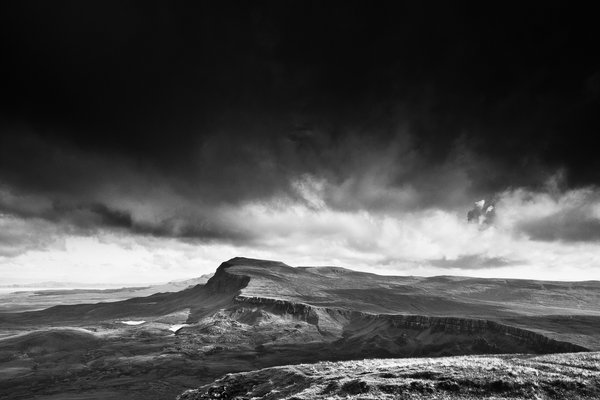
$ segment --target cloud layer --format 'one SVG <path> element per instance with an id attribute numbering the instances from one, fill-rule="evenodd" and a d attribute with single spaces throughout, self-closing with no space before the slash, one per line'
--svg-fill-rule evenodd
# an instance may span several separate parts
<path id="1" fill-rule="evenodd" d="M 5 214 L 0 219 L 4 227 L 0 249 L 3 268 L 21 272 L 30 270 L 32 260 L 42 260 L 42 253 L 66 263 L 59 270 L 70 269 L 73 276 L 86 276 L 97 260 L 92 255 L 104 249 L 121 256 L 104 261 L 104 278 L 112 279 L 125 260 L 132 263 L 128 270 L 148 269 L 146 281 L 155 281 L 170 274 L 194 277 L 196 267 L 207 273 L 223 259 L 236 254 L 281 259 L 295 265 L 340 265 L 380 273 L 409 274 L 450 274 L 557 279 L 599 279 L 597 264 L 600 260 L 600 242 L 586 227 L 598 221 L 600 205 L 598 192 L 591 188 L 551 194 L 545 191 L 510 190 L 497 194 L 497 217 L 494 224 L 484 227 L 468 223 L 466 209 L 455 210 L 430 207 L 390 212 L 378 209 L 349 210 L 332 208 L 322 197 L 324 184 L 305 177 L 294 185 L 304 198 L 279 196 L 266 200 L 210 207 L 210 211 L 193 208 L 178 210 L 179 218 L 150 220 L 154 210 L 165 212 L 164 208 L 148 199 L 145 214 L 138 214 L 133 220 L 133 211 L 114 213 L 98 207 L 70 209 L 66 214 L 51 213 L 52 219 L 43 214 L 16 217 Z M 578 219 L 568 222 L 564 217 L 576 214 Z M 123 273 L 121 280 L 140 276 Z M 32 200 L 22 202 L 23 207 L 31 207 Z M 85 242 L 86 250 L 73 250 Z M 191 215 L 187 220 L 180 217 L 185 214 Z"/>

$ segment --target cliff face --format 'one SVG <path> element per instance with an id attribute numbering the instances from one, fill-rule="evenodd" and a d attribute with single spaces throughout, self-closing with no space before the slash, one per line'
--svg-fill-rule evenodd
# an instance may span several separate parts
<path id="1" fill-rule="evenodd" d="M 314 325 L 319 325 L 319 319 L 316 307 L 302 303 L 297 303 L 279 299 L 256 297 L 250 297 L 239 295 L 233 299 L 235 305 L 236 304 L 242 306 L 259 307 L 279 315 L 286 314 L 298 319 Z"/>
<path id="2" fill-rule="evenodd" d="M 234 259 L 223 263 L 218 267 L 214 275 L 207 282 L 204 287 L 210 294 L 225 293 L 235 293 L 247 286 L 250 281 L 250 276 L 241 275 L 229 273 L 227 269 L 236 265 Z"/>
<path id="3" fill-rule="evenodd" d="M 317 307 L 303 303 L 295 303 L 280 299 L 243 296 L 239 295 L 233 298 L 237 315 L 243 314 L 244 310 L 251 312 L 260 309 L 266 312 L 286 316 L 315 325 L 324 337 L 350 342 L 367 342 L 374 337 L 378 338 L 381 346 L 383 337 L 390 341 L 398 342 L 398 338 L 404 338 L 410 344 L 411 354 L 420 346 L 424 348 L 436 347 L 434 342 L 443 343 L 453 341 L 464 342 L 470 340 L 474 343 L 485 342 L 489 349 L 481 348 L 482 352 L 512 352 L 510 343 L 515 342 L 514 348 L 520 351 L 525 350 L 536 353 L 579 352 L 588 350 L 587 348 L 567 342 L 555 340 L 536 332 L 488 320 L 451 317 L 437 317 L 418 315 L 405 315 L 373 314 L 343 309 Z M 430 340 L 410 340 L 424 333 L 434 338 Z M 469 347 L 465 350 L 467 354 L 478 352 Z"/>

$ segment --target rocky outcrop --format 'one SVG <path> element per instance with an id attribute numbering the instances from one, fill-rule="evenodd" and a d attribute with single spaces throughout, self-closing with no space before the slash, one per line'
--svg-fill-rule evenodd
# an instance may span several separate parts
<path id="1" fill-rule="evenodd" d="M 292 302 L 280 299 L 243 296 L 239 295 L 234 298 L 234 303 L 238 305 L 245 305 L 254 307 L 258 306 L 276 314 L 285 314 L 290 315 L 300 320 L 305 321 L 314 325 L 318 325 L 319 319 L 317 312 L 317 308 L 307 304 Z"/>

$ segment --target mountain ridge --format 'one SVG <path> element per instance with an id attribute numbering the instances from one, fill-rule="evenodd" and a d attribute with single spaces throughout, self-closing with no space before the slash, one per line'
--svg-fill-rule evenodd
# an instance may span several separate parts
<path id="1" fill-rule="evenodd" d="M 600 349 L 600 287 L 592 283 L 560 283 L 475 279 L 471 280 L 406 276 L 384 276 L 333 267 L 293 267 L 281 262 L 238 257 L 221 263 L 208 281 L 176 292 L 165 292 L 121 301 L 57 306 L 38 311 L 9 313 L 0 313 L 0 371 L 0 385 L 10 391 L 8 398 L 29 398 L 34 394 L 89 392 L 100 393 L 102 398 L 116 400 L 137 393 L 133 398 L 143 400 L 173 398 L 186 388 L 202 386 L 225 374 L 281 365 L 325 361 L 341 361 L 367 358 L 424 357 L 480 354 L 582 352 Z M 166 383 L 157 392 L 157 381 Z"/>

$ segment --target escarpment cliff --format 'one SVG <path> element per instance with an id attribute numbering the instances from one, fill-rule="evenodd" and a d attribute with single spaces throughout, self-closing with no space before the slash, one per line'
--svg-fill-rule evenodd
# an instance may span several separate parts
<path id="1" fill-rule="evenodd" d="M 286 314 L 298 319 L 317 326 L 319 323 L 318 309 L 310 305 L 302 303 L 297 303 L 280 299 L 259 297 L 254 296 L 250 297 L 241 295 L 237 295 L 233 300 L 234 304 L 241 306 L 259 307 L 265 310 L 279 315 Z"/>
<path id="2" fill-rule="evenodd" d="M 339 346 L 354 344 L 359 346 L 352 348 L 366 351 L 365 344 L 375 344 L 381 349 L 395 355 L 429 354 L 433 352 L 441 351 L 445 354 L 504 353 L 524 352 L 541 353 L 573 352 L 588 351 L 585 347 L 564 341 L 555 340 L 540 333 L 488 320 L 451 317 L 438 317 L 415 315 L 373 314 L 345 309 L 313 306 L 309 304 L 292 302 L 280 299 L 238 295 L 233 299 L 234 304 L 229 310 L 235 310 L 235 318 L 240 320 L 245 313 L 256 313 L 259 308 L 262 312 L 286 316 L 314 325 L 322 335 L 324 341 L 336 342 Z M 447 349 L 440 349 L 448 344 Z"/>

